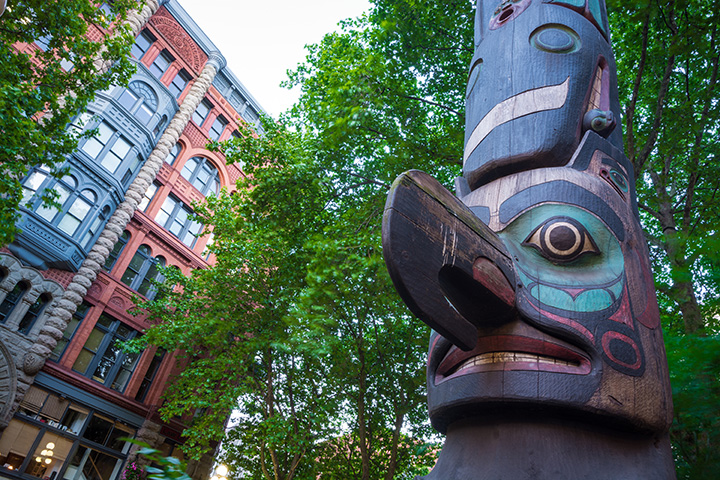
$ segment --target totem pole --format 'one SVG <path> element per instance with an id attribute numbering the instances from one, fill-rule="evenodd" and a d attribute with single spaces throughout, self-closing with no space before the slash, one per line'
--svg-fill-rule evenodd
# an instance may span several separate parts
<path id="1" fill-rule="evenodd" d="M 623 153 L 615 68 L 604 0 L 478 0 L 475 27 L 475 52 L 468 79 L 463 177 L 456 179 L 456 196 L 422 171 L 409 171 L 397 178 L 388 197 L 383 224 L 384 255 L 395 286 L 412 312 L 435 330 L 431 335 L 427 372 L 429 414 L 433 427 L 447 436 L 437 464 L 426 479 L 482 480 L 562 479 L 675 479 L 668 434 L 672 413 L 671 395 L 657 303 L 647 249 L 639 221 L 632 166 Z"/>

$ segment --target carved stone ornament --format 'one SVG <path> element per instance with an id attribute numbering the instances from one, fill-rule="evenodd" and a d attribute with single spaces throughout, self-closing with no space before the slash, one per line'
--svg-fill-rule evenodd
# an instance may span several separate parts
<path id="1" fill-rule="evenodd" d="M 10 352 L 4 343 L 0 340 L 0 424 L 6 423 L 7 418 L 15 397 L 17 385 L 17 373 L 14 360 Z"/>
<path id="2" fill-rule="evenodd" d="M 649 256 L 639 220 L 632 166 L 623 153 L 621 130 L 614 123 L 620 112 L 614 59 L 608 40 L 607 16 L 603 0 L 478 0 L 476 22 L 476 51 L 471 66 L 468 86 L 463 177 L 456 180 L 457 197 L 425 173 L 410 170 L 397 178 L 388 197 L 383 224 L 383 253 L 395 287 L 414 315 L 433 328 L 427 367 L 428 406 L 432 426 L 447 437 L 438 462 L 426 479 L 675 479 L 668 432 L 672 417 L 671 391 Z"/>
<path id="3" fill-rule="evenodd" d="M 24 355 L 23 361 L 23 371 L 27 374 L 32 376 L 37 374 L 43 366 L 45 362 L 45 359 L 41 357 L 41 356 L 34 352 L 29 352 Z"/>

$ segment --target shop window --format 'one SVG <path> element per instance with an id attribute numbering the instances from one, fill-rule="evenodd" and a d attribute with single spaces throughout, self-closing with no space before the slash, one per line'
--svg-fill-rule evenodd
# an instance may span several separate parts
<path id="1" fill-rule="evenodd" d="M 139 60 L 142 58 L 149 48 L 155 41 L 155 38 L 145 29 L 137 38 L 132 48 L 131 52 L 134 57 Z"/>
<path id="2" fill-rule="evenodd" d="M 159 349 L 154 356 L 144 376 L 140 386 L 135 396 L 135 399 L 141 402 L 144 400 L 150 388 L 165 355 L 164 351 Z"/>
<path id="3" fill-rule="evenodd" d="M 63 337 L 58 341 L 56 346 L 50 356 L 50 360 L 58 362 L 64 353 L 65 349 L 72 339 L 78 327 L 82 322 L 91 306 L 88 303 L 84 302 L 77 307 L 76 311 L 71 318 L 63 333 Z"/>
<path id="4" fill-rule="evenodd" d="M 118 342 L 130 340 L 139 333 L 117 320 L 105 315 L 101 315 L 73 366 L 74 370 L 114 390 L 123 392 L 138 361 L 139 354 L 123 352 Z"/>
<path id="5" fill-rule="evenodd" d="M 181 176 L 187 180 L 199 191 L 204 195 L 212 193 L 217 195 L 219 187 L 219 174 L 217 168 L 207 159 L 200 157 L 193 157 L 187 160 L 181 172 Z"/>
<path id="6" fill-rule="evenodd" d="M 177 99 L 181 96 L 182 93 L 185 89 L 191 78 L 189 74 L 184 70 L 179 71 L 171 83 L 168 87 L 173 96 Z"/>
<path id="7" fill-rule="evenodd" d="M 150 66 L 149 69 L 154 76 L 159 79 L 162 77 L 174 60 L 174 58 L 164 49 L 156 58 Z"/>
<path id="8" fill-rule="evenodd" d="M 37 299 L 30 307 L 20 322 L 18 328 L 19 332 L 26 335 L 29 334 L 35 324 L 37 319 L 42 315 L 52 298 L 48 293 L 44 293 L 37 298 Z"/>
<path id="9" fill-rule="evenodd" d="M 213 107 L 211 103 L 206 100 L 202 100 L 194 112 L 192 116 L 192 120 L 197 124 L 197 126 L 201 127 Z"/>
<path id="10" fill-rule="evenodd" d="M 220 114 L 215 120 L 212 125 L 209 131 L 209 136 L 212 140 L 217 141 L 219 140 L 225 128 L 228 124 L 228 121 Z"/>
<path id="11" fill-rule="evenodd" d="M 203 224 L 192 219 L 193 211 L 173 195 L 169 195 L 161 207 L 155 218 L 156 222 L 167 229 L 189 248 L 193 247 L 197 239 L 197 235 L 202 231 Z"/>
<path id="12" fill-rule="evenodd" d="M 151 122 L 152 118 L 158 107 L 158 99 L 156 94 L 150 86 L 143 82 L 139 81 L 132 81 L 123 92 L 118 99 L 119 103 L 130 113 L 136 117 L 142 124 L 148 126 Z"/>
<path id="13" fill-rule="evenodd" d="M 35 387 L 31 387 L 27 394 L 32 398 L 23 401 L 15 418 L 11 420 L 0 438 L 0 477 L 6 478 L 11 471 L 13 478 L 27 478 L 60 479 L 59 472 L 64 472 L 63 479 L 117 480 L 131 444 L 122 439 L 136 436 L 136 430 L 130 425 Z M 45 414 L 48 409 L 55 411 L 51 414 Z"/>
<path id="14" fill-rule="evenodd" d="M 165 159 L 165 162 L 171 165 L 173 165 L 176 160 L 182 149 L 181 145 L 178 143 L 176 143 L 168 154 Z"/>
<path id="15" fill-rule="evenodd" d="M 152 257 L 149 245 L 141 245 L 136 252 L 121 279 L 124 284 L 151 300 L 155 297 L 157 290 L 152 282 L 161 282 L 165 279 L 160 272 L 159 267 L 165 266 L 165 260 L 162 256 Z"/>
<path id="16" fill-rule="evenodd" d="M 139 204 L 137 208 L 142 211 L 147 211 L 147 209 L 157 191 L 159 187 L 158 183 L 153 182 L 148 188 L 145 192 L 143 198 Z"/>
<path id="17" fill-rule="evenodd" d="M 22 298 L 29 288 L 29 283 L 22 281 L 15 285 L 15 286 L 6 296 L 0 305 L 0 323 L 4 323 L 10 316 Z"/>

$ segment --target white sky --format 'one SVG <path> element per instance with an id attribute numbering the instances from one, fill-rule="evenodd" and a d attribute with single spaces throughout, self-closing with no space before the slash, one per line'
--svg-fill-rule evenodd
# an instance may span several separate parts
<path id="1" fill-rule="evenodd" d="M 265 110 L 275 118 L 294 103 L 299 93 L 297 88 L 291 91 L 280 87 L 280 83 L 287 78 L 286 72 L 304 60 L 306 55 L 305 45 L 318 43 L 326 33 L 336 30 L 338 22 L 344 19 L 357 17 L 370 8 L 369 0 L 178 0 L 181 5 L 220 50 L 227 60 L 228 66 Z"/>

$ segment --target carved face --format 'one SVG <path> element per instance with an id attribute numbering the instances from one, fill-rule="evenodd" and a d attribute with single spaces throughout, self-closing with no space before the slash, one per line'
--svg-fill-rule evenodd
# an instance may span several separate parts
<path id="1" fill-rule="evenodd" d="M 506 279 L 515 283 L 514 303 L 503 317 L 493 315 L 475 322 L 479 333 L 478 345 L 467 353 L 437 334 L 432 335 L 428 370 L 428 398 L 432 423 L 441 430 L 457 419 L 486 412 L 489 405 L 517 403 L 585 412 L 639 429 L 666 431 L 671 416 L 671 399 L 656 298 L 644 239 L 637 217 L 630 166 L 622 154 L 594 133 L 588 133 L 569 167 L 535 169 L 504 177 L 481 187 L 462 199 L 473 211 L 486 212 L 489 226 L 504 244 L 512 260 L 515 278 Z"/>
<path id="2" fill-rule="evenodd" d="M 610 72 L 614 70 L 614 59 L 607 38 L 607 25 L 604 3 L 599 0 L 528 0 L 479 0 L 476 13 L 476 50 L 470 69 L 467 91 L 464 166 L 463 174 L 472 189 L 502 176 L 532 168 L 566 165 L 586 131 L 590 129 L 606 137 L 617 147 L 621 148 L 621 132 L 614 128 L 619 109 L 616 81 Z"/>

